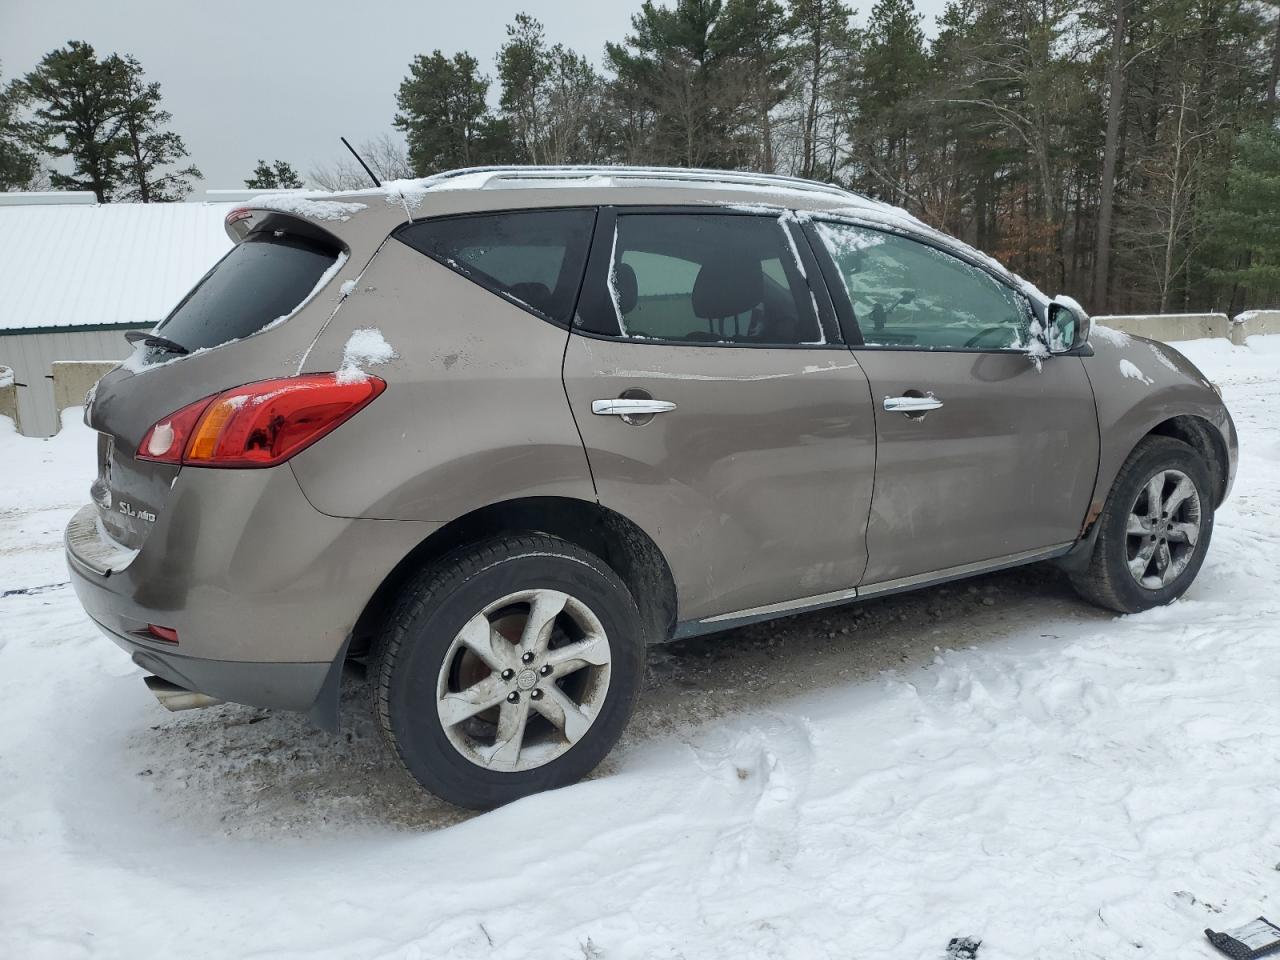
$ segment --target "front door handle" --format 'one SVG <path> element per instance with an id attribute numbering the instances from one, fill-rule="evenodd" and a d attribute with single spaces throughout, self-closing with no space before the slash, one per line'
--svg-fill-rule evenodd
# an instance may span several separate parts
<path id="1" fill-rule="evenodd" d="M 633 398 L 593 399 L 591 406 L 592 413 L 598 415 L 609 415 L 620 416 L 624 418 L 662 413 L 675 410 L 677 405 L 673 402 L 651 399 Z"/>
<path id="2" fill-rule="evenodd" d="M 913 396 L 885 397 L 883 403 L 884 410 L 889 412 L 908 413 L 921 413 L 941 408 L 944 404 L 941 400 L 930 394 L 926 396 Z"/>

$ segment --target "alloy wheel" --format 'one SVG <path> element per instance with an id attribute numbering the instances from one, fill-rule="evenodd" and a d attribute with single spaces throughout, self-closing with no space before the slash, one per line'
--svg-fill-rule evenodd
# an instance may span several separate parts
<path id="1" fill-rule="evenodd" d="M 599 714 L 608 692 L 611 656 L 609 641 L 598 617 L 584 603 L 561 591 L 533 589 L 511 594 L 493 602 L 463 625 L 447 652 L 439 673 L 437 712 L 449 742 L 464 757 L 487 770 L 517 772 L 541 766 L 564 754 L 587 733 Z"/>
<path id="2" fill-rule="evenodd" d="M 1174 582 L 1188 566 L 1200 537 L 1202 513 L 1199 493 L 1193 481 L 1182 470 L 1166 469 L 1157 472 L 1143 485 L 1131 507 L 1126 526 L 1126 558 L 1129 571 L 1139 585 L 1150 590 L 1159 590 Z"/>

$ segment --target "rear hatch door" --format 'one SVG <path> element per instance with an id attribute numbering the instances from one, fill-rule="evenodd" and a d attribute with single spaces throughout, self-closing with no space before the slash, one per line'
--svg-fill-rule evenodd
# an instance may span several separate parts
<path id="1" fill-rule="evenodd" d="M 155 329 L 153 338 L 136 343 L 133 355 L 99 382 L 86 407 L 86 423 L 99 432 L 98 476 L 91 488 L 102 530 L 113 540 L 129 549 L 140 549 L 164 509 L 180 468 L 176 465 L 136 459 L 137 449 L 150 427 L 190 403 L 245 383 L 296 373 L 303 356 L 340 301 L 340 278 L 350 254 L 342 243 L 307 222 L 272 213 L 220 260 Z"/>

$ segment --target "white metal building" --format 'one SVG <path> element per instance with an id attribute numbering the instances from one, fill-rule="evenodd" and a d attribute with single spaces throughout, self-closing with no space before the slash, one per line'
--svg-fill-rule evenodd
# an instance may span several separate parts
<path id="1" fill-rule="evenodd" d="M 95 204 L 92 194 L 66 193 L 0 193 L 0 366 L 12 367 L 18 384 L 18 404 L 22 433 L 38 436 L 53 435 L 58 427 L 49 375 L 53 361 L 78 360 L 122 361 L 130 349 L 122 334 L 155 325 L 232 245 L 222 226 L 228 203 Z"/>

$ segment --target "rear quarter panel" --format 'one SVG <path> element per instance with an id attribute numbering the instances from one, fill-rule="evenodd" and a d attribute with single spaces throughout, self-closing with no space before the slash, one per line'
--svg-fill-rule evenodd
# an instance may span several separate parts
<path id="1" fill-rule="evenodd" d="M 1083 361 L 1095 394 L 1101 438 L 1100 465 L 1089 517 L 1099 513 L 1120 469 L 1138 442 L 1157 426 L 1177 416 L 1194 416 L 1208 422 L 1219 433 L 1228 455 L 1228 484 L 1235 464 L 1236 434 L 1225 406 L 1201 371 L 1170 346 L 1097 326 L 1091 339 L 1095 355 Z"/>
<path id="2" fill-rule="evenodd" d="M 595 501 L 595 495 L 583 447 L 568 408 L 560 374 L 568 332 L 512 304 L 395 239 L 388 239 L 306 357 L 303 373 L 340 370 L 349 338 L 360 329 L 377 329 L 396 354 L 393 360 L 364 368 L 387 381 L 388 389 L 352 420 L 290 461 L 307 497 L 317 509 L 334 516 L 447 521 L 488 504 L 523 496 L 560 496 Z"/>

